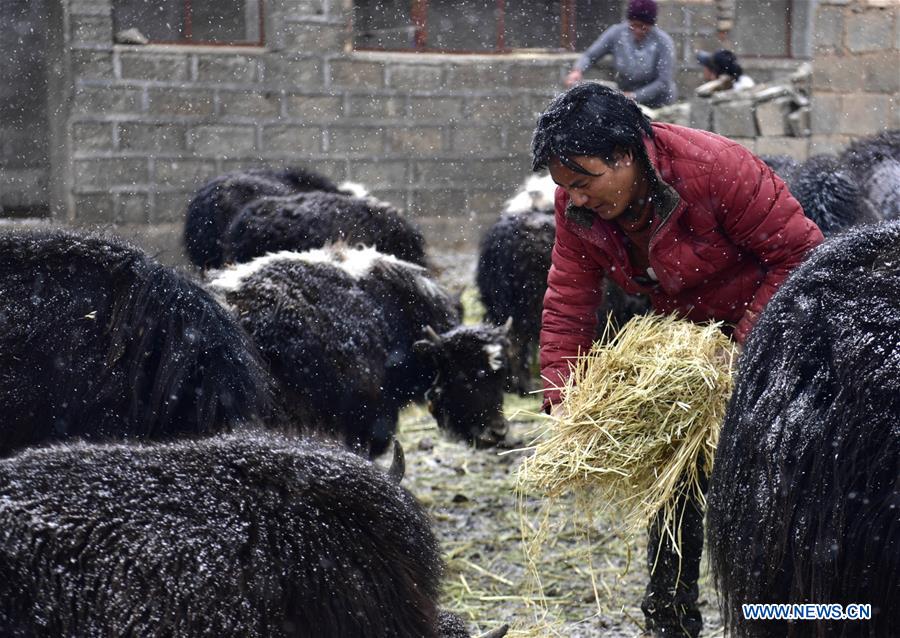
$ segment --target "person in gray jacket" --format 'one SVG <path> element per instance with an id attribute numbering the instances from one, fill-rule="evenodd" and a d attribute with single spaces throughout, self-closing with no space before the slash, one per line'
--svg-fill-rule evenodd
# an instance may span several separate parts
<path id="1" fill-rule="evenodd" d="M 578 60 L 566 79 L 566 84 L 569 88 L 583 79 L 583 72 L 606 54 L 612 54 L 617 85 L 628 97 L 649 107 L 655 108 L 673 103 L 678 95 L 673 77 L 674 69 L 674 43 L 668 34 L 656 26 L 657 6 L 655 0 L 630 0 L 628 5 L 627 20 L 605 30 Z"/>

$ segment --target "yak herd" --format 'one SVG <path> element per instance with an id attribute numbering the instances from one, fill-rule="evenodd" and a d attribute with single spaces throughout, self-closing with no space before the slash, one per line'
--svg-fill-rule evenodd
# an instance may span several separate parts
<path id="1" fill-rule="evenodd" d="M 421 231 L 394 206 L 305 169 L 254 168 L 217 177 L 198 189 L 186 212 L 184 243 L 197 274 L 176 273 L 122 240 L 102 234 L 58 229 L 0 232 L 0 408 L 0 634 L 7 636 L 245 636 L 462 638 L 469 635 L 461 619 L 438 607 L 442 569 L 438 543 L 424 509 L 402 485 L 403 452 L 395 442 L 392 468 L 383 472 L 370 459 L 391 449 L 400 410 L 410 402 L 427 402 L 440 430 L 475 447 L 503 444 L 508 426 L 503 415 L 503 391 L 534 391 L 536 348 L 555 228 L 554 185 L 546 176 L 528 180 L 482 239 L 476 276 L 487 323 L 463 325 L 461 303 L 434 278 Z M 852 143 L 841 156 L 814 156 L 801 165 L 784 156 L 764 157 L 828 237 L 776 293 L 747 342 L 723 427 L 708 497 L 708 545 L 726 627 L 737 636 L 883 636 L 900 622 L 900 130 Z M 741 604 L 748 603 L 871 603 L 871 621 L 763 622 L 744 619 Z M 598 325 L 616 327 L 649 305 L 608 285 Z"/>
<path id="2" fill-rule="evenodd" d="M 464 638 L 470 635 L 461 619 L 438 607 L 443 562 L 429 520 L 415 498 L 401 486 L 402 454 L 395 446 L 395 463 L 386 474 L 368 460 L 390 448 L 401 407 L 413 401 L 428 401 L 441 430 L 472 445 L 491 446 L 503 441 L 507 427 L 502 410 L 509 326 L 462 325 L 460 300 L 438 284 L 427 269 L 422 234 L 390 205 L 343 191 L 310 171 L 256 169 L 217 178 L 199 190 L 188 210 L 184 234 L 189 256 L 203 269 L 197 280 L 169 269 L 127 243 L 105 235 L 60 229 L 0 232 L 0 358 L 0 400 L 5 418 L 0 430 L 0 560 L 0 635 L 11 636 L 409 637 Z"/>

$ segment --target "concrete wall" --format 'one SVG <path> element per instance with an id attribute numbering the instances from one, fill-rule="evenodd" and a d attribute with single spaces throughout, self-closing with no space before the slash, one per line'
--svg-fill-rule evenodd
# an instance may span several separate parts
<path id="1" fill-rule="evenodd" d="M 246 48 L 113 45 L 111 0 L 62 0 L 59 48 L 54 66 L 62 76 L 55 81 L 50 112 L 62 114 L 53 142 L 54 219 L 78 225 L 117 224 L 121 234 L 134 236 L 169 261 L 180 262 L 180 231 L 186 204 L 199 184 L 218 173 L 252 165 L 305 164 L 334 178 L 364 182 L 379 196 L 405 208 L 424 228 L 431 244 L 474 246 L 485 225 L 494 220 L 502 202 L 529 173 L 529 144 L 535 118 L 560 89 L 575 54 L 518 54 L 487 56 L 354 52 L 349 49 L 351 0 L 273 0 L 267 3 L 266 48 Z M 674 35 L 682 65 L 678 79 L 683 93 L 689 93 L 700 80 L 692 49 L 714 47 L 714 6 L 710 0 L 668 0 L 661 3 L 660 24 Z M 776 62 L 747 60 L 746 67 L 761 81 L 786 70 Z M 591 75 L 609 80 L 609 72 L 600 68 Z"/>
<path id="2" fill-rule="evenodd" d="M 900 0 L 819 0 L 817 19 L 817 34 L 814 55 L 811 153 L 833 152 L 841 149 L 854 138 L 875 133 L 887 128 L 900 128 L 900 17 Z"/>

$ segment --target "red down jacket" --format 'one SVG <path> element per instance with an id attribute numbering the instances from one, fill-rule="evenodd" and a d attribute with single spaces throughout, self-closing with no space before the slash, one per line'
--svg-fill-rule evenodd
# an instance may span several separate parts
<path id="1" fill-rule="evenodd" d="M 650 285 L 641 285 L 633 279 L 638 275 L 628 259 L 624 235 L 615 224 L 595 217 L 581 223 L 574 214 L 567 215 L 568 196 L 562 188 L 556 189 L 556 237 L 544 300 L 540 344 L 541 373 L 544 380 L 545 407 L 559 401 L 559 389 L 569 375 L 571 358 L 589 349 L 596 330 L 596 312 L 602 299 L 604 273 L 628 292 L 647 294 L 656 312 L 680 315 L 694 321 L 721 320 L 735 325 L 733 336 L 742 345 L 757 317 L 782 282 L 811 249 L 823 241 L 822 232 L 806 216 L 783 182 L 760 160 L 738 143 L 711 133 L 668 124 L 653 124 L 654 139 L 644 138 L 648 156 L 662 182 L 649 243 Z"/>

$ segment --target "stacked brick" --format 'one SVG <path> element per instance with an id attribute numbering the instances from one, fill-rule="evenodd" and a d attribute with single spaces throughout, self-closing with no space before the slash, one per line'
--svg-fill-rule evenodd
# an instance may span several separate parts
<path id="1" fill-rule="evenodd" d="M 737 141 L 756 153 L 765 154 L 787 154 L 799 160 L 805 159 L 808 153 L 810 130 L 809 65 L 804 64 L 793 74 L 783 77 L 780 82 L 762 84 L 745 91 L 727 91 L 714 94 L 710 97 L 695 97 L 690 102 L 690 115 L 688 125 L 712 131 Z"/>

